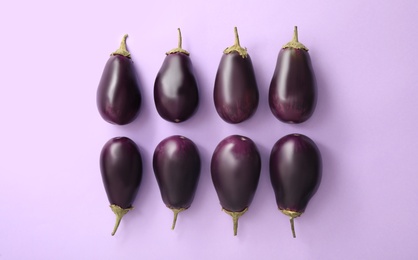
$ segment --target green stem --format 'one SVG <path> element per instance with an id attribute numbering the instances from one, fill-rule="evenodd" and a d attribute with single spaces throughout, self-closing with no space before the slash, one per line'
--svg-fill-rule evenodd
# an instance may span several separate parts
<path id="1" fill-rule="evenodd" d="M 298 41 L 298 33 L 297 26 L 294 26 L 294 32 L 292 40 L 286 44 L 282 47 L 283 49 L 288 48 L 301 49 L 307 51 L 308 51 L 308 48 Z"/>
<path id="2" fill-rule="evenodd" d="M 238 32 L 237 27 L 234 27 L 234 31 L 235 37 L 234 45 L 231 46 L 225 49 L 224 52 L 225 54 L 229 54 L 235 51 L 236 52 L 237 52 L 243 57 L 241 58 L 246 58 L 248 55 L 247 49 L 240 46 L 240 44 Z"/>
<path id="3" fill-rule="evenodd" d="M 111 234 L 113 236 L 114 236 L 124 215 L 134 208 L 131 207 L 131 208 L 124 209 L 116 205 L 112 204 L 110 206 L 112 210 L 116 216 L 116 222 L 114 226 L 114 228 Z"/>
<path id="4" fill-rule="evenodd" d="M 291 217 L 290 218 L 291 229 L 293 237 L 296 238 L 294 223 L 294 219 L 301 216 L 302 212 L 298 212 L 290 210 L 281 210 L 281 212 L 287 216 Z"/>
<path id="5" fill-rule="evenodd" d="M 234 236 L 237 236 L 238 225 L 238 221 L 239 217 L 241 217 L 244 213 L 248 211 L 248 207 L 246 207 L 243 211 L 239 212 L 235 212 L 229 211 L 223 208 L 222 210 L 232 217 L 233 221 L 233 226 Z"/>
<path id="6" fill-rule="evenodd" d="M 179 213 L 187 209 L 183 208 L 177 209 L 174 208 L 171 208 L 172 212 L 173 210 L 174 216 L 173 222 L 172 224 L 172 228 L 170 229 L 174 230 L 175 228 L 176 223 L 177 219 Z"/>
<path id="7" fill-rule="evenodd" d="M 127 36 L 128 38 L 128 34 L 125 34 L 121 42 L 119 49 L 118 49 L 110 55 L 120 55 L 124 56 L 128 58 L 131 58 L 130 54 L 127 50 L 126 41 Z"/>
<path id="8" fill-rule="evenodd" d="M 178 47 L 171 50 L 166 53 L 167 55 L 177 53 L 182 53 L 188 55 L 189 55 L 189 52 L 185 51 L 187 50 L 182 49 L 182 37 L 180 28 L 178 28 Z"/>

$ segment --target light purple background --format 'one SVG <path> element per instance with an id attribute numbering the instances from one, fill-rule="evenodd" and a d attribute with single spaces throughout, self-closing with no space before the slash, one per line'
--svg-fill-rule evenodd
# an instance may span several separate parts
<path id="1" fill-rule="evenodd" d="M 0 201 L 0 259 L 416 259 L 418 255 L 418 83 L 418 36 L 417 23 L 418 5 L 416 1 L 329 1 L 191 1 L 1 1 L 0 6 L 1 93 L 0 110 L 1 126 Z M 278 212 L 268 174 L 268 157 L 273 144 L 281 137 L 294 132 L 306 134 L 318 144 L 323 156 L 323 177 L 321 185 L 302 217 L 295 220 L 297 239 L 292 238 L 288 218 Z M 231 217 L 222 212 L 211 181 L 209 168 L 211 155 L 218 142 L 230 134 L 243 134 L 254 140 L 260 150 L 263 165 L 259 187 L 249 211 L 240 219 L 238 237 L 233 237 Z M 309 48 L 318 83 L 319 97 L 316 111 L 309 121 L 300 125 L 287 125 L 276 120 L 269 110 L 267 99 L 268 89 L 280 47 L 291 39 L 294 25 L 299 26 L 299 40 Z M 180 214 L 175 232 L 171 230 L 172 213 L 162 202 L 151 164 L 154 148 L 163 138 L 176 134 L 186 135 L 197 144 L 203 161 L 201 176 L 195 199 L 190 209 Z M 241 42 L 250 52 L 259 86 L 260 102 L 257 112 L 251 119 L 239 125 L 228 125 L 217 116 L 212 99 L 214 78 L 223 49 L 233 44 L 233 26 L 238 26 Z M 144 178 L 132 211 L 125 216 L 115 237 L 110 236 L 115 218 L 108 205 L 99 170 L 99 153 L 105 142 L 114 136 L 129 136 L 139 145 L 144 161 Z M 116 49 L 124 33 L 129 33 L 128 43 L 142 86 L 143 103 L 138 119 L 129 125 L 121 127 L 108 124 L 99 115 L 95 102 L 97 86 L 109 54 Z M 177 45 L 177 27 L 182 27 L 183 47 L 190 52 L 200 87 L 200 106 L 194 117 L 182 124 L 169 123 L 160 118 L 153 103 L 153 83 L 167 51 Z"/>

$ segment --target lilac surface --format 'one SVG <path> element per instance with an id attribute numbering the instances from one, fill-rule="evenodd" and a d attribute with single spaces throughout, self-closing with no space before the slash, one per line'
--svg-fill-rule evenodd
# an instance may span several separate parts
<path id="1" fill-rule="evenodd" d="M 1 1 L 0 8 L 2 102 L 0 106 L 2 129 L 0 176 L 0 259 L 166 259 L 173 257 L 190 259 L 417 259 L 418 253 L 415 245 L 418 238 L 418 108 L 418 76 L 417 71 L 418 49 L 413 46 L 418 40 L 418 2 L 412 0 L 398 1 L 357 0 L 329 1 L 202 1 L 78 1 Z M 281 137 L 294 131 L 304 134 L 316 141 L 323 158 L 323 175 L 321 185 L 302 217 L 295 220 L 297 239 L 291 238 L 288 218 L 278 212 L 268 174 L 268 157 L 273 144 Z M 232 236 L 230 217 L 222 212 L 210 178 L 210 157 L 218 142 L 230 134 L 246 135 L 258 145 L 262 159 L 262 170 L 259 185 L 250 209 L 240 220 L 239 236 Z M 318 86 L 318 104 L 313 116 L 302 125 L 288 125 L 280 122 L 270 112 L 267 95 L 279 48 L 291 39 L 294 25 L 299 28 L 299 40 L 309 48 Z M 152 152 L 161 140 L 175 133 L 187 136 L 198 146 L 202 159 L 202 171 L 194 202 L 190 208 L 179 216 L 175 232 L 170 229 L 172 214 L 162 202 L 152 169 Z M 226 124 L 216 113 L 212 99 L 215 74 L 224 48 L 230 45 L 234 25 L 238 27 L 242 44 L 250 52 L 260 90 L 260 103 L 253 117 L 238 125 Z M 102 183 L 99 167 L 99 152 L 107 139 L 123 135 L 132 138 L 140 148 L 144 164 L 144 176 L 133 210 L 125 216 L 115 237 L 110 236 L 114 221 Z M 183 47 L 190 52 L 199 86 L 200 105 L 195 115 L 183 124 L 173 124 L 160 118 L 153 103 L 153 84 L 166 51 L 176 45 L 177 27 L 182 29 Z M 143 101 L 138 118 L 128 126 L 117 126 L 106 123 L 97 112 L 95 97 L 100 77 L 109 54 L 116 49 L 125 33 L 130 35 L 127 42 L 140 79 Z"/>

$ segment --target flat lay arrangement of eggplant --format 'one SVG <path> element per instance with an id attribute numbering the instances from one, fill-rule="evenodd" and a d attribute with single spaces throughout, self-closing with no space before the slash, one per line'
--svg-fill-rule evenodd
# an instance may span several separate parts
<path id="1" fill-rule="evenodd" d="M 320 185 L 322 174 L 322 162 L 320 150 L 312 139 L 302 134 L 294 133 L 283 136 L 272 145 L 269 161 L 270 180 L 275 196 L 278 209 L 285 215 L 289 217 L 292 234 L 296 239 L 294 219 L 301 216 Z M 262 158 L 255 142 L 247 136 L 233 134 L 221 140 L 213 151 L 210 163 L 210 172 L 213 185 L 223 211 L 233 218 L 233 235 L 237 236 L 239 218 L 247 212 L 253 200 L 261 174 Z M 314 112 L 318 96 L 316 81 L 308 50 L 299 40 L 297 27 L 295 25 L 293 39 L 282 47 L 279 52 L 275 69 L 269 86 L 268 101 L 272 114 L 283 123 L 298 124 L 307 121 Z M 179 213 L 188 209 L 192 204 L 197 190 L 202 164 L 198 146 L 190 139 L 181 135 L 172 135 L 159 142 L 154 151 L 152 159 L 152 166 L 162 201 L 174 214 L 171 229 L 175 228 Z M 251 59 L 246 48 L 241 47 L 237 30 L 235 26 L 235 43 L 224 50 L 216 73 L 213 91 L 213 99 L 216 112 L 225 123 L 238 124 L 252 117 L 256 111 L 259 103 L 259 92 Z M 162 119 L 175 124 L 188 120 L 196 111 L 199 105 L 199 90 L 189 52 L 182 48 L 182 34 L 178 28 L 178 46 L 167 53 L 155 79 L 153 92 L 155 108 Z M 99 164 L 103 183 L 110 206 L 117 218 L 111 235 L 115 235 L 123 216 L 131 210 L 141 183 L 143 172 L 143 164 L 141 154 L 135 142 L 127 137 L 116 137 L 107 141 L 101 150 Z M 112 53 L 105 66 L 97 89 L 96 102 L 99 113 L 106 122 L 117 125 L 125 125 L 133 122 L 139 113 L 142 97 L 135 67 L 126 46 L 127 35 L 125 35 L 118 50 Z"/>

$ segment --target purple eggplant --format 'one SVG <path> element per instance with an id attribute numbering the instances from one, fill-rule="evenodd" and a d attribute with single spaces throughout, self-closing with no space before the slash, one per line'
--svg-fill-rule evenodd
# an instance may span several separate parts
<path id="1" fill-rule="evenodd" d="M 309 119 L 313 113 L 316 105 L 317 97 L 317 92 L 316 81 L 309 54 L 307 48 L 298 41 L 298 35 L 297 28 L 295 25 L 293 40 L 283 46 L 279 53 L 275 70 L 271 82 L 269 90 L 269 104 L 272 112 L 276 118 L 283 122 L 290 123 L 301 123 Z"/>
<path id="2" fill-rule="evenodd" d="M 197 82 L 195 77 L 191 60 L 187 51 L 182 48 L 182 39 L 180 29 L 178 29 L 179 36 L 178 47 L 167 52 L 163 63 L 157 75 L 154 86 L 154 99 L 157 111 L 162 118 L 168 121 L 178 123 L 186 120 L 192 116 L 198 107 L 199 99 Z"/>
<path id="3" fill-rule="evenodd" d="M 270 157 L 270 176 L 272 185 L 275 193 L 277 205 L 280 211 L 284 214 L 290 217 L 291 229 L 295 238 L 294 219 L 300 216 L 305 210 L 309 201 L 316 192 L 320 184 L 322 171 L 322 165 L 320 151 L 314 142 L 306 136 L 299 134 L 291 134 L 283 137 L 275 143 L 272 149 Z"/>
<path id="4" fill-rule="evenodd" d="M 172 226 L 173 230 L 175 227 L 178 213 L 187 209 L 192 205 L 200 174 L 201 162 L 198 150 L 195 144 L 189 139 L 183 136 L 175 135 L 162 140 L 156 147 L 153 157 L 153 167 L 157 182 L 161 193 L 162 199 L 166 206 L 174 212 L 174 218 Z"/>
<path id="5" fill-rule="evenodd" d="M 124 35 L 124 36 L 119 49 L 112 53 L 106 64 L 98 87 L 96 99 L 99 112 L 104 120 L 110 123 L 118 125 L 124 125 L 133 121 L 137 116 L 141 103 L 141 97 L 138 80 L 133 62 L 130 57 L 130 53 L 126 50 L 126 39 L 128 35 Z"/>
<path id="6" fill-rule="evenodd" d="M 212 180 L 223 210 L 233 218 L 233 225 L 234 235 L 237 236 L 238 221 L 239 217 L 243 215 L 248 209 L 251 203 L 257 188 L 261 169 L 261 161 L 259 152 L 254 142 L 247 137 L 238 135 L 231 135 L 220 142 L 214 151 L 211 162 L 211 172 Z"/>
<path id="7" fill-rule="evenodd" d="M 116 214 L 116 223 L 112 232 L 112 236 L 115 234 L 122 218 L 129 210 L 133 209 L 132 205 L 134 201 L 140 185 L 142 177 L 142 161 L 140 153 L 135 143 L 130 139 L 126 137 L 117 137 L 109 140 L 102 149 L 100 157 L 100 168 L 103 182 L 112 211 Z"/>
<path id="8" fill-rule="evenodd" d="M 226 48 L 220 62 L 215 79 L 214 90 L 214 102 L 217 112 L 222 119 L 227 122 L 232 124 L 236 124 L 246 120 L 254 114 L 257 108 L 259 100 L 259 94 L 254 71 L 251 59 L 246 49 L 240 46 L 237 29 L 235 26 L 235 43 L 233 46 Z"/>

